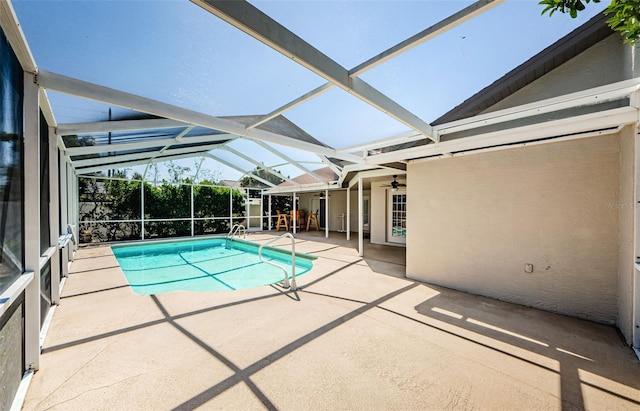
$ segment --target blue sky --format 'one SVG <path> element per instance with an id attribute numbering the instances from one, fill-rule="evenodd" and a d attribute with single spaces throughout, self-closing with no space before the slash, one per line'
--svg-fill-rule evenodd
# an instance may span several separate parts
<path id="1" fill-rule="evenodd" d="M 326 82 L 281 54 L 256 41 L 186 0 L 108 1 L 68 1 L 14 0 L 13 4 L 39 68 L 217 116 L 265 114 Z M 432 121 L 604 9 L 607 4 L 589 4 L 586 11 L 575 20 L 558 13 L 551 18 L 539 15 L 542 9 L 535 0 L 512 0 L 362 75 L 363 79 L 426 121 Z M 351 68 L 472 3 L 468 1 L 253 1 L 254 5 L 346 68 Z M 286 113 L 287 117 L 315 137 L 333 147 L 340 148 L 402 133 L 408 129 L 345 92 L 334 89 Z M 50 93 L 59 123 L 106 120 L 108 107 Z"/>

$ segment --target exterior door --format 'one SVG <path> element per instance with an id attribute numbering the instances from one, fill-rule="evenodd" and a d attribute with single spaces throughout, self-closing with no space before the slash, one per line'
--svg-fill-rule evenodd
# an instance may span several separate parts
<path id="1" fill-rule="evenodd" d="M 387 199 L 387 209 L 388 213 L 387 220 L 387 242 L 406 244 L 406 201 L 407 199 L 406 190 L 402 189 L 395 190 L 397 191 L 388 190 Z"/>
<path id="2" fill-rule="evenodd" d="M 364 232 L 370 232 L 370 197 L 368 196 L 363 196 L 363 228 Z"/>
<path id="3" fill-rule="evenodd" d="M 319 224 L 320 228 L 323 229 L 325 228 L 325 216 L 326 198 L 317 197 L 310 200 L 310 207 L 309 212 L 313 213 L 317 211 L 318 212 Z"/>
<path id="4" fill-rule="evenodd" d="M 261 213 L 262 207 L 262 198 L 252 198 L 247 200 L 246 207 L 246 227 L 247 231 L 262 231 L 262 217 Z"/>

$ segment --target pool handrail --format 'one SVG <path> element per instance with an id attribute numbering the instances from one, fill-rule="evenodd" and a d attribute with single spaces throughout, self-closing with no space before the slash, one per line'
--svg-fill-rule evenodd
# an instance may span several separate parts
<path id="1" fill-rule="evenodd" d="M 238 234 L 239 237 L 241 229 L 244 236 L 245 239 L 246 237 L 246 233 L 247 231 L 244 225 L 240 224 L 234 224 L 231 229 L 227 235 L 227 238 L 232 237 L 234 234 Z"/>
<path id="2" fill-rule="evenodd" d="M 259 259 L 263 262 L 282 269 L 285 275 L 283 283 L 283 288 L 291 288 L 291 290 L 296 291 L 297 287 L 295 275 L 295 260 L 296 256 L 295 247 L 295 239 L 292 234 L 287 232 L 260 245 L 258 251 Z M 289 280 L 289 276 L 287 272 L 286 268 L 279 264 L 264 259 L 262 255 L 262 251 L 263 247 L 284 237 L 289 237 L 291 240 L 292 249 L 291 252 L 292 257 L 291 274 L 291 283 Z"/>

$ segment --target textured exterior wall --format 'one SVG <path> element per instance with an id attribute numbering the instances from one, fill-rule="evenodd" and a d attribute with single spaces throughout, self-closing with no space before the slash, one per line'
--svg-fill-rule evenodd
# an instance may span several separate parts
<path id="1" fill-rule="evenodd" d="M 635 144 L 634 127 L 628 126 L 623 129 L 620 134 L 620 146 L 621 150 L 620 165 L 620 199 L 617 205 L 619 212 L 619 247 L 618 270 L 618 314 L 617 325 L 627 342 L 631 344 L 633 329 L 633 283 L 635 255 L 634 244 L 634 230 L 635 224 L 634 201 L 635 175 L 634 169 L 635 153 Z"/>
<path id="2" fill-rule="evenodd" d="M 560 313 L 607 323 L 615 323 L 617 314 L 618 225 L 620 181 L 620 150 L 619 137 L 614 135 L 489 152 L 440 160 L 409 163 L 408 172 L 408 202 L 407 277 Z M 533 264 L 534 272 L 524 273 L 525 262 Z"/>

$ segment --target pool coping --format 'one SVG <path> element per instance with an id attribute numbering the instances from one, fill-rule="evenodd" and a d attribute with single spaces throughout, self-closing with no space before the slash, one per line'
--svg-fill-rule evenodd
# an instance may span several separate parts
<path id="1" fill-rule="evenodd" d="M 162 244 L 178 242 L 195 242 L 204 240 L 219 239 L 224 239 L 229 241 L 242 243 L 254 246 L 258 248 L 263 244 L 243 239 L 227 237 L 228 236 L 204 236 L 195 238 L 193 237 L 181 237 L 157 239 L 138 240 L 124 243 L 114 244 L 108 244 L 112 248 L 123 248 L 131 246 L 138 246 L 147 244 Z M 270 245 L 266 245 L 262 248 L 271 251 L 286 254 L 292 254 L 286 248 Z M 295 251 L 296 258 L 304 258 L 310 260 L 317 260 L 318 256 L 302 252 Z"/>

